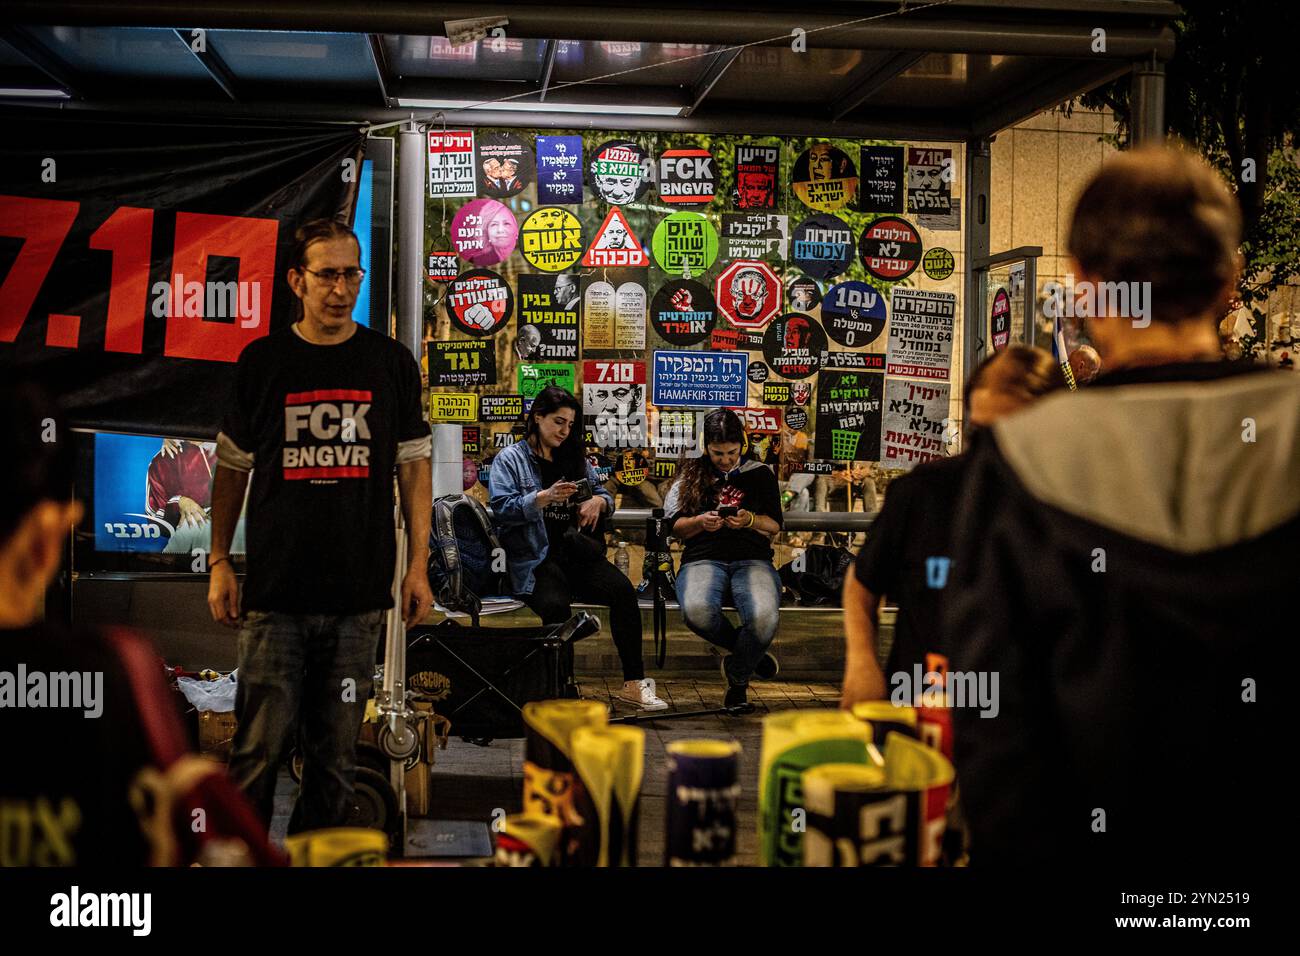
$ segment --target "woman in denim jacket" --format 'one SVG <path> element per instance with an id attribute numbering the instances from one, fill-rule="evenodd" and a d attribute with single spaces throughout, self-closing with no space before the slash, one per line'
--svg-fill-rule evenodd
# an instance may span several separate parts
<path id="1" fill-rule="evenodd" d="M 614 511 L 613 497 L 603 488 L 585 455 L 581 432 L 581 406 L 574 396 L 559 387 L 547 387 L 536 397 L 529 412 L 525 438 L 502 451 L 491 463 L 488 495 L 499 537 L 507 553 L 511 592 L 539 615 L 544 624 L 561 623 L 571 616 L 573 599 L 609 606 L 612 636 L 622 664 L 624 683 L 616 698 L 647 710 L 663 710 L 668 705 L 656 696 L 654 680 L 644 677 L 641 615 L 636 592 L 630 580 L 606 560 L 603 535 L 595 536 L 602 517 Z M 578 505 L 570 500 L 578 491 L 581 478 L 593 494 Z"/>

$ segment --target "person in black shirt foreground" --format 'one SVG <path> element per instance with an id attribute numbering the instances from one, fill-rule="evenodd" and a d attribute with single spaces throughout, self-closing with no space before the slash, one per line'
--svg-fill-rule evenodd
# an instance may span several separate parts
<path id="1" fill-rule="evenodd" d="M 861 701 L 887 698 L 910 705 L 923 690 L 915 679 L 915 666 L 920 664 L 922 676 L 947 671 L 947 649 L 940 640 L 941 613 L 950 563 L 950 534 L 961 503 L 960 490 L 968 453 L 923 464 L 890 484 L 885 502 L 843 586 L 846 656 L 841 703 L 846 710 Z M 1066 385 L 1061 367 L 1043 350 L 1015 344 L 985 360 L 970 376 L 965 391 L 967 453 L 991 423 Z M 878 608 L 886 596 L 898 606 L 892 647 L 883 673 L 877 658 Z"/>
<path id="2" fill-rule="evenodd" d="M 721 408 L 705 417 L 703 429 L 704 453 L 684 464 L 665 501 L 665 514 L 672 523 L 672 534 L 686 541 L 677 578 L 677 592 L 685 623 L 700 636 L 730 653 L 722 659 L 722 671 L 728 683 L 724 703 L 728 708 L 747 706 L 747 687 L 751 676 L 770 681 L 780 669 L 776 659 L 768 650 L 777 632 L 782 586 L 773 564 L 772 537 L 781 532 L 783 515 L 776 475 L 761 462 L 740 459 L 745 430 L 737 414 Z M 740 627 L 733 625 L 722 611 L 729 602 L 739 611 Z"/>
<path id="3" fill-rule="evenodd" d="M 400 614 L 407 623 L 418 623 L 433 603 L 426 568 L 431 510 L 431 438 L 421 402 L 420 368 L 412 354 L 398 342 L 352 321 L 360 284 L 359 243 L 349 227 L 336 221 L 318 220 L 301 227 L 288 282 L 303 305 L 302 321 L 251 342 L 238 357 L 234 394 L 219 435 L 213 498 L 209 604 L 214 621 L 240 627 L 236 732 L 230 771 L 269 823 L 278 773 L 295 728 L 305 757 L 301 790 L 290 824 L 290 832 L 345 825 L 353 805 L 357 739 L 372 686 L 379 639 L 389 607 L 396 556 L 393 485 L 395 472 L 406 526 L 408 569 L 402 584 Z M 251 472 L 247 511 L 247 570 L 242 603 L 228 552 Z"/>
<path id="4" fill-rule="evenodd" d="M 70 497 L 73 481 L 72 435 L 44 393 L 33 384 L 8 381 L 0 386 L 0 444 L 11 456 L 0 474 L 0 806 L 5 823 L 0 828 L 0 866 L 123 868 L 214 860 L 204 850 L 217 841 L 243 863 L 283 864 L 252 809 L 216 764 L 188 753 L 185 736 L 156 651 L 143 638 L 123 628 L 69 630 L 41 621 L 46 589 L 57 573 L 69 529 L 80 522 L 84 506 Z M 205 827 L 193 827 L 196 809 L 203 809 Z"/>
<path id="5" fill-rule="evenodd" d="M 1300 553 L 1300 376 L 1222 362 L 1216 327 L 1233 297 L 1240 263 L 1241 214 L 1223 179 L 1200 159 L 1177 151 L 1147 148 L 1118 154 L 1081 193 L 1068 236 L 1078 294 L 1095 300 L 1084 321 L 1105 369 L 1087 390 L 1049 398 L 995 425 L 967 464 L 944 618 L 953 672 L 1000 674 L 999 714 L 991 720 L 970 708 L 953 709 L 955 760 L 969 822 L 972 865 L 1103 866 L 1120 875 L 1141 863 L 1229 877 L 1281 851 L 1286 818 L 1270 805 L 1286 755 L 1262 709 L 1282 695 L 1277 660 L 1295 633 L 1295 619 L 1282 596 L 1294 593 L 1296 555 Z M 1133 319 L 1110 287 L 1103 302 L 1101 282 L 1114 283 L 1150 305 Z"/>

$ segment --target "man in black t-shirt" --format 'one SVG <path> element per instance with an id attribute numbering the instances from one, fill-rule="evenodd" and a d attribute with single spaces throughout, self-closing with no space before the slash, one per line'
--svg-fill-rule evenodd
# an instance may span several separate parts
<path id="1" fill-rule="evenodd" d="M 979 443 L 981 431 L 998 419 L 1025 406 L 1047 392 L 1066 387 L 1062 371 L 1045 351 L 1014 345 L 987 360 L 973 372 L 966 389 L 968 454 L 920 465 L 910 473 L 894 480 L 888 488 L 885 504 L 871 528 L 850 575 L 846 575 L 843 592 L 846 638 L 846 661 L 841 704 L 846 709 L 863 700 L 889 698 L 901 705 L 912 705 L 929 681 L 939 682 L 948 667 L 948 649 L 940 636 L 946 584 L 951 567 L 951 534 L 961 503 L 961 492 L 970 446 Z M 886 596 L 898 606 L 893 643 L 883 673 L 877 660 L 878 607 Z"/>
<path id="2" fill-rule="evenodd" d="M 395 557 L 393 479 L 396 474 L 407 531 L 408 570 L 403 581 L 400 612 L 408 623 L 420 620 L 433 601 L 426 577 L 431 500 L 430 431 L 421 407 L 420 366 L 401 344 L 354 322 L 351 316 L 362 278 L 357 237 L 342 223 L 320 220 L 302 227 L 288 282 L 304 307 L 301 322 L 251 343 L 239 357 L 234 395 L 218 437 L 209 603 L 215 620 L 240 628 L 236 734 L 230 770 L 267 820 L 271 816 L 277 773 L 295 729 L 305 758 L 302 787 L 291 831 L 345 824 L 353 799 L 356 740 L 371 691 L 378 640 L 391 597 Z M 241 604 L 227 549 L 251 473 L 247 510 L 247 575 Z"/>

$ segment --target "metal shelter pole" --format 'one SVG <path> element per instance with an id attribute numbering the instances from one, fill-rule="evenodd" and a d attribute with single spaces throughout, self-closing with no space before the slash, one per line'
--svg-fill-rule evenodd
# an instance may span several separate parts
<path id="1" fill-rule="evenodd" d="M 397 260 L 398 298 L 394 337 L 409 348 L 418 361 L 423 329 L 423 295 L 425 139 L 414 122 L 408 122 L 399 135 L 400 155 L 397 188 L 398 218 L 398 251 Z M 406 632 L 400 605 L 401 583 L 406 573 L 406 531 L 399 507 L 396 514 L 395 608 L 389 612 L 385 646 L 383 687 L 376 700 L 381 722 L 379 738 L 380 747 L 390 759 L 390 782 L 398 798 L 400 824 L 398 853 L 404 855 L 406 833 L 405 756 L 419 747 L 419 739 L 414 727 L 408 720 L 405 679 L 406 667 Z"/>
<path id="2" fill-rule="evenodd" d="M 1165 65 L 1154 58 L 1134 67 L 1131 79 L 1131 141 L 1133 146 L 1161 144 L 1165 137 Z"/>
<path id="3" fill-rule="evenodd" d="M 986 332 L 984 293 L 987 270 L 974 267 L 976 262 L 990 255 L 991 137 L 979 137 L 966 142 L 965 227 L 965 255 L 964 310 L 962 344 L 962 387 L 989 349 L 989 343 L 985 340 Z M 961 413 L 963 424 L 968 411 L 963 406 Z"/>

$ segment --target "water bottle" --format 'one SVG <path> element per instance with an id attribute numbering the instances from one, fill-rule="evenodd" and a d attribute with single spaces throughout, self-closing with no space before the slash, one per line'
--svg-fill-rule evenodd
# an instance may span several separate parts
<path id="1" fill-rule="evenodd" d="M 626 542 L 619 542 L 614 561 L 616 568 L 625 576 L 629 576 L 630 562 L 630 558 Z"/>

